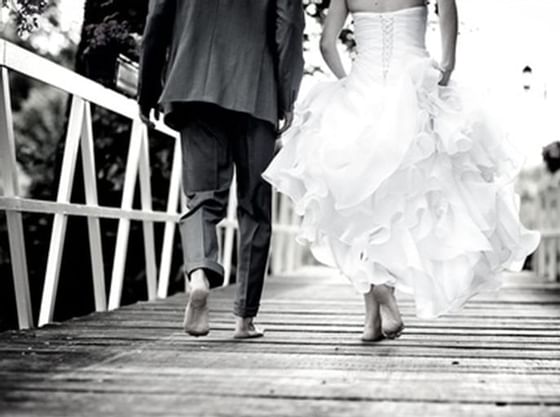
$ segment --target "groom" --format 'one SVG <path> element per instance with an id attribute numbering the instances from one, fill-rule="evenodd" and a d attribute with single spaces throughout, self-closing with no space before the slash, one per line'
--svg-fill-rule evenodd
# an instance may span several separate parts
<path id="1" fill-rule="evenodd" d="M 183 186 L 187 199 L 188 212 L 181 217 L 180 227 L 184 256 L 185 272 L 189 279 L 189 293 L 184 322 L 185 331 L 195 337 L 209 333 L 207 300 L 210 280 L 223 278 L 224 271 L 219 262 L 216 226 L 225 216 L 234 167 L 237 179 L 239 238 L 237 285 L 234 307 L 236 322 L 234 337 L 245 338 L 263 336 L 253 323 L 259 307 L 268 256 L 271 233 L 271 189 L 260 176 L 273 156 L 275 137 L 291 125 L 293 104 L 296 98 L 303 72 L 302 50 L 304 19 L 302 0 L 150 0 L 141 58 L 138 99 L 141 120 L 150 125 L 150 111 L 157 118 L 162 108 L 165 123 L 180 132 L 183 152 Z"/>

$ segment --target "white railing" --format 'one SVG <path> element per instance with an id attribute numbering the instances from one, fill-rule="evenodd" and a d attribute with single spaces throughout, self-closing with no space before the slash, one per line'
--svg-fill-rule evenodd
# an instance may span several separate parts
<path id="1" fill-rule="evenodd" d="M 538 196 L 537 212 L 538 216 L 538 226 L 542 235 L 541 243 L 536 253 L 536 271 L 538 275 L 544 277 L 550 281 L 558 281 L 560 273 L 560 183 L 560 177 L 557 175 L 546 179 L 541 184 Z"/>
<path id="2" fill-rule="evenodd" d="M 181 149 L 178 133 L 155 121 L 156 130 L 168 136 L 174 143 L 173 159 L 166 211 L 153 211 L 152 206 L 148 144 L 148 130 L 138 119 L 135 101 L 8 42 L 0 39 L 0 177 L 3 193 L 0 197 L 0 210 L 5 211 L 6 216 L 19 328 L 28 328 L 34 325 L 31 305 L 22 212 L 33 212 L 53 214 L 54 218 L 38 322 L 39 326 L 52 322 L 64 245 L 68 216 L 87 217 L 95 304 L 96 311 L 112 310 L 120 307 L 131 220 L 141 221 L 143 226 L 147 291 L 149 300 L 167 297 L 172 261 L 173 245 L 181 203 Z M 14 133 L 9 80 L 9 70 L 20 73 L 68 93 L 72 99 L 61 171 L 56 202 L 22 198 L 18 185 L 16 155 L 16 139 Z M 124 117 L 132 123 L 122 199 L 120 208 L 102 206 L 98 205 L 92 124 L 91 103 L 100 106 Z M 271 271 L 276 275 L 296 269 L 302 263 L 302 252 L 292 237 L 296 221 L 291 206 L 284 196 L 274 195 L 273 241 Z M 104 275 L 100 218 L 118 219 L 118 228 L 108 301 Z M 227 218 L 219 225 L 224 229 L 221 241 L 221 255 L 225 271 L 224 285 L 229 285 L 234 239 L 236 231 L 235 210 L 235 190 L 231 189 Z M 78 152 L 81 152 L 86 204 L 71 203 L 70 196 L 75 175 Z M 160 262 L 157 266 L 154 233 L 154 222 L 165 223 Z M 134 209 L 132 205 L 137 177 L 139 181 L 141 209 Z"/>

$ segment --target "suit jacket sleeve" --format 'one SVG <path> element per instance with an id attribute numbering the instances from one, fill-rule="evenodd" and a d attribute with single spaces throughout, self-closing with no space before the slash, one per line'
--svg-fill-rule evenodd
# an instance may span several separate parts
<path id="1" fill-rule="evenodd" d="M 173 24 L 176 0 L 150 0 L 147 19 L 142 42 L 142 50 L 140 58 L 140 65 L 138 87 L 138 101 L 141 106 L 151 108 L 156 107 L 158 100 L 163 88 L 163 71 L 165 67 L 168 49 L 170 44 L 173 31 Z"/>
<path id="2" fill-rule="evenodd" d="M 280 115 L 287 111 L 291 111 L 297 96 L 303 75 L 304 64 L 303 53 L 303 34 L 305 23 L 303 6 L 301 0 L 276 0 L 276 28 L 275 36 L 278 85 L 279 109 Z"/>

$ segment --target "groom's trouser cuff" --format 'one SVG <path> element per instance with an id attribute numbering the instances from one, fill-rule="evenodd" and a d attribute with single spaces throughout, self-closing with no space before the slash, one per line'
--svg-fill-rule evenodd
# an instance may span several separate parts
<path id="1" fill-rule="evenodd" d="M 185 263 L 183 268 L 184 272 L 188 277 L 193 272 L 200 269 L 204 270 L 208 274 L 213 276 L 212 283 L 215 280 L 223 280 L 224 274 L 224 268 L 219 263 L 215 262 L 205 259 L 198 261 L 189 261 L 189 263 Z"/>

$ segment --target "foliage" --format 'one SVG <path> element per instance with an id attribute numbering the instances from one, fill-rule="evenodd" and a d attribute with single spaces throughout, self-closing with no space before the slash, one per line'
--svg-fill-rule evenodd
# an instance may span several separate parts
<path id="1" fill-rule="evenodd" d="M 13 16 L 17 27 L 18 36 L 24 36 L 37 29 L 39 26 L 38 20 L 40 15 L 46 11 L 49 6 L 48 2 L 44 0 L 1 0 L 1 7 L 8 9 Z"/>
<path id="2" fill-rule="evenodd" d="M 32 88 L 26 100 L 22 103 L 21 108 L 14 116 L 14 127 L 15 135 L 18 139 L 18 160 L 31 180 L 31 187 L 28 192 L 33 198 L 48 199 L 52 196 L 51 186 L 54 181 L 54 158 L 57 142 L 65 128 L 65 118 L 64 118 L 66 95 L 60 91 L 46 86 Z"/>
<path id="3" fill-rule="evenodd" d="M 310 16 L 314 17 L 322 23 L 324 20 L 326 11 L 328 8 L 331 0 L 304 0 L 303 3 L 306 13 Z"/>
<path id="4" fill-rule="evenodd" d="M 142 34 L 147 12 L 148 0 L 107 0 L 103 2 L 88 0 L 85 5 L 83 29 L 76 63 L 76 71 L 109 87 L 114 87 L 114 79 L 118 54 L 122 54 L 134 60 L 138 60 L 141 32 Z"/>
<path id="5" fill-rule="evenodd" d="M 305 11 L 307 15 L 313 18 L 321 25 L 324 23 L 330 2 L 330 0 L 304 0 L 303 2 Z M 352 29 L 346 26 L 341 32 L 339 36 L 339 40 L 345 45 L 348 51 L 353 51 L 356 45 L 354 38 L 354 34 Z M 318 45 L 313 46 L 318 48 Z M 306 36 L 309 38 L 309 35 Z"/>

